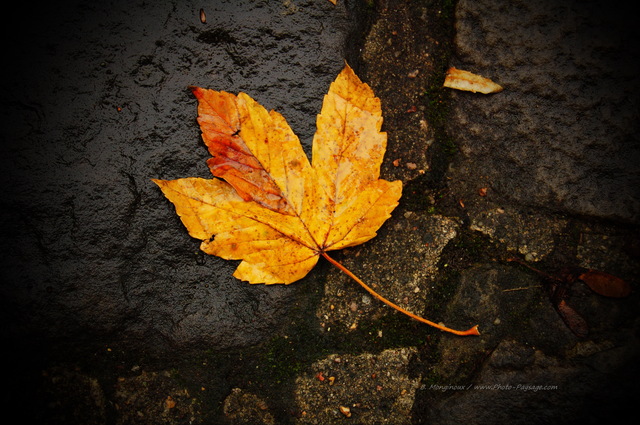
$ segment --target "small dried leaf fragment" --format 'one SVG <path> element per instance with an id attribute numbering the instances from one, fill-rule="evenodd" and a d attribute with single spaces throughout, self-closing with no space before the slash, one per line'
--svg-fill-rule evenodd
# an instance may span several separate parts
<path id="1" fill-rule="evenodd" d="M 588 325 L 584 318 L 580 315 L 571 307 L 563 300 L 560 300 L 556 307 L 557 310 L 562 319 L 570 330 L 578 337 L 583 338 L 587 336 L 589 331 Z"/>
<path id="2" fill-rule="evenodd" d="M 625 281 L 613 275 L 597 270 L 589 270 L 579 276 L 579 279 L 586 283 L 593 291 L 603 296 L 619 298 L 628 296 L 631 292 L 631 286 Z"/>
<path id="3" fill-rule="evenodd" d="M 451 67 L 448 71 L 444 83 L 444 87 L 465 91 L 477 92 L 485 94 L 501 92 L 503 88 L 489 79 L 470 72 Z"/>
<path id="4" fill-rule="evenodd" d="M 176 406 L 176 402 L 175 401 L 171 396 L 167 396 L 167 397 L 165 400 L 165 406 L 167 409 L 171 409 L 175 407 Z"/>

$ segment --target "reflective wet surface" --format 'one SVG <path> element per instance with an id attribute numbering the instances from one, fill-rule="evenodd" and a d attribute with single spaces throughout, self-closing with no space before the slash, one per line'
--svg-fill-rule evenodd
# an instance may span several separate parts
<path id="1" fill-rule="evenodd" d="M 209 157 L 196 122 L 196 100 L 187 88 L 192 85 L 233 92 L 245 91 L 267 108 L 281 112 L 308 149 L 324 93 L 344 64 L 344 42 L 355 21 L 346 7 L 318 1 L 216 1 L 207 3 L 160 1 L 63 4 L 28 8 L 33 30 L 7 47 L 13 58 L 14 70 L 3 82 L 3 185 L 11 194 L 3 200 L 3 217 L 12 249 L 5 257 L 6 296 L 13 308 L 5 312 L 16 336 L 66 341 L 77 347 L 125 340 L 130 349 L 146 350 L 191 347 L 201 343 L 220 348 L 251 344 L 270 334 L 284 318 L 297 289 L 281 287 L 267 288 L 240 283 L 231 276 L 235 265 L 201 253 L 197 241 L 190 238 L 151 178 L 211 177 L 205 161 Z M 204 24 L 199 16 L 202 7 L 206 18 Z"/>

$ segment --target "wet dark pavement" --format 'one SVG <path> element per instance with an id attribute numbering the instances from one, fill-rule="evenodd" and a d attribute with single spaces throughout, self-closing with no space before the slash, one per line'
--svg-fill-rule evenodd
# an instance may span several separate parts
<path id="1" fill-rule="evenodd" d="M 70 5 L 60 10 L 32 9 L 38 29 L 16 50 L 16 70 L 3 83 L 8 107 L 5 111 L 3 184 L 12 189 L 3 209 L 13 242 L 4 272 L 11 277 L 9 293 L 20 317 L 18 332 L 85 344 L 84 335 L 99 336 L 101 341 L 126 340 L 144 351 L 172 346 L 185 347 L 205 341 L 221 348 L 255 343 L 271 333 L 282 319 L 296 289 L 241 286 L 231 276 L 234 266 L 214 258 L 207 258 L 179 227 L 177 218 L 158 193 L 150 178 L 210 177 L 203 147 L 195 121 L 195 100 L 186 87 L 193 85 L 248 92 L 261 103 L 284 114 L 307 146 L 315 130 L 314 118 L 321 105 L 322 96 L 344 62 L 343 47 L 350 23 L 345 9 L 319 3 L 233 2 L 214 2 L 206 11 L 206 24 L 200 23 L 198 3 L 158 2 L 153 4 L 120 2 L 101 5 Z"/>
<path id="2" fill-rule="evenodd" d="M 638 373 L 637 287 L 640 196 L 637 45 L 629 11 L 606 9 L 597 2 L 457 2 L 416 1 L 344 2 L 282 0 L 81 4 L 25 6 L 33 30 L 21 37 L 5 33 L 5 51 L 15 66 L 2 82 L 3 276 L 3 339 L 11 348 L 6 366 L 20 373 L 5 385 L 25 421 L 33 416 L 40 423 L 145 424 L 391 423 L 595 423 L 620 416 L 629 407 Z M 389 144 L 382 177 L 403 180 L 406 188 L 399 208 L 373 241 L 339 254 L 342 262 L 388 297 L 433 320 L 458 328 L 480 323 L 481 337 L 459 339 L 419 325 L 379 305 L 338 271 L 320 263 L 308 277 L 291 286 L 252 286 L 233 279 L 234 264 L 202 254 L 150 178 L 210 177 L 189 84 L 247 94 L 285 116 L 308 150 L 323 96 L 346 59 L 381 98 Z M 600 269 L 631 282 L 633 295 L 618 300 L 595 295 L 579 282 L 572 284 L 567 302 L 588 322 L 589 335 L 578 338 L 561 318 L 540 276 L 507 259 L 515 256 L 551 274 L 566 266 Z M 441 89 L 441 81 L 448 65 L 486 75 L 506 88 L 490 96 Z M 339 406 L 352 410 L 348 420 Z"/>

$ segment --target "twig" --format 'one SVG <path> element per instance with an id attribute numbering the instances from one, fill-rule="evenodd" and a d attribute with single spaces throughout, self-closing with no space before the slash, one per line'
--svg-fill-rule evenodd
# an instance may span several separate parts
<path id="1" fill-rule="evenodd" d="M 522 290 L 534 288 L 540 288 L 543 286 L 539 285 L 532 285 L 534 286 L 518 287 L 516 288 L 504 289 L 503 292 L 508 292 Z"/>

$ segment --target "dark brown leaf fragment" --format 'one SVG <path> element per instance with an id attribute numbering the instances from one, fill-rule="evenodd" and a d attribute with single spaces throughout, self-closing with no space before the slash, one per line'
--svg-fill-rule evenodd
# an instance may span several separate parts
<path id="1" fill-rule="evenodd" d="M 579 276 L 579 279 L 586 283 L 590 289 L 599 294 L 605 296 L 619 298 L 628 296 L 631 292 L 631 287 L 629 283 L 620 278 L 604 272 L 596 270 L 589 270 Z"/>
<path id="2" fill-rule="evenodd" d="M 578 337 L 583 338 L 587 336 L 589 328 L 587 322 L 571 307 L 563 300 L 559 300 L 561 301 L 556 305 L 556 309 L 564 322 L 571 331 Z"/>

